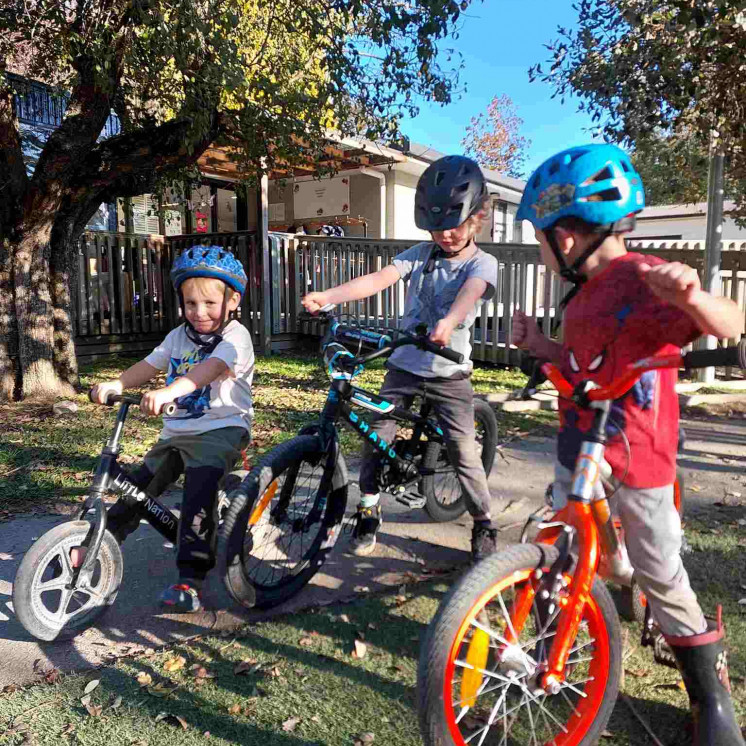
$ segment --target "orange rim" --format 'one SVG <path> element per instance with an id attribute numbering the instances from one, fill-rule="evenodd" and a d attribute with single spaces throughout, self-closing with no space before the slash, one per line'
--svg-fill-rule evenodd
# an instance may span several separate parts
<path id="1" fill-rule="evenodd" d="M 574 680 L 572 670 L 566 671 L 566 680 L 563 684 L 563 692 L 554 696 L 566 702 L 566 697 L 582 687 L 583 696 L 578 696 L 572 712 L 557 730 L 545 743 L 555 746 L 577 746 L 591 727 L 603 702 L 609 674 L 610 655 L 606 625 L 601 610 L 591 595 L 583 612 L 583 620 L 587 625 L 587 633 L 590 641 L 583 648 L 593 650 L 593 655 L 586 654 L 584 660 L 589 666 L 581 678 Z M 443 682 L 443 698 L 447 725 L 455 746 L 468 746 L 459 726 L 459 720 L 466 714 L 462 706 L 457 714 L 453 700 L 454 692 L 460 689 L 454 679 L 458 660 L 463 657 L 462 646 L 465 637 L 474 624 L 477 617 L 494 598 L 511 587 L 530 580 L 534 569 L 523 569 L 501 579 L 478 598 L 459 628 L 450 649 Z M 551 706 L 552 696 L 548 694 L 542 701 L 545 707 Z M 485 669 L 483 675 L 496 674 L 495 670 Z M 495 687 L 484 694 L 493 694 Z M 497 725 L 496 733 L 503 735 Z M 517 684 L 515 692 L 522 691 Z M 515 630 L 517 636 L 523 630 Z M 473 697 L 481 696 L 477 691 Z M 503 601 L 502 609 L 507 608 Z M 510 688 L 506 685 L 505 692 Z"/>
<path id="2" fill-rule="evenodd" d="M 258 521 L 269 503 L 272 499 L 278 487 L 278 481 L 276 478 L 269 486 L 252 512 L 248 522 L 249 525 L 255 525 Z"/>

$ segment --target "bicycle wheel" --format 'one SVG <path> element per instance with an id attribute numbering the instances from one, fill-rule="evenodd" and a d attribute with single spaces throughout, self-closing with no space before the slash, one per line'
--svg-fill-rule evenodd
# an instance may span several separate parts
<path id="1" fill-rule="evenodd" d="M 556 548 L 545 545 L 515 545 L 483 561 L 468 572 L 444 598 L 422 644 L 418 672 L 418 711 L 421 732 L 426 746 L 461 746 L 473 744 L 580 746 L 595 745 L 611 714 L 618 693 L 622 651 L 620 624 L 611 598 L 603 583 L 596 579 L 582 616 L 580 630 L 571 647 L 565 677 L 557 694 L 549 695 L 535 683 L 542 673 L 556 625 L 557 612 L 549 616 L 536 597 L 523 628 L 514 629 L 509 613 L 515 603 L 536 589 L 535 569 L 548 569 L 558 555 Z M 573 577 L 565 576 L 563 595 L 568 593 Z M 515 632 L 515 643 L 506 639 Z"/>
<path id="2" fill-rule="evenodd" d="M 13 586 L 13 603 L 16 616 L 27 631 L 40 640 L 68 639 L 80 633 L 114 603 L 122 580 L 123 570 L 123 559 L 119 545 L 109 531 L 105 531 L 93 573 L 87 581 L 79 579 L 76 589 L 67 588 L 74 572 L 70 561 L 70 549 L 81 545 L 88 533 L 90 525 L 87 521 L 69 521 L 53 528 L 40 537 L 26 553 L 18 569 Z"/>
<path id="3" fill-rule="evenodd" d="M 423 468 L 433 470 L 434 474 L 422 478 L 422 494 L 427 498 L 425 508 L 430 517 L 437 522 L 446 522 L 455 520 L 466 511 L 466 504 L 455 469 L 451 466 L 446 447 L 436 442 L 430 442 L 423 458 Z M 494 412 L 488 403 L 480 399 L 474 399 L 476 438 L 486 475 L 489 477 L 494 461 L 497 442 L 497 422 Z"/>
<path id="4" fill-rule="evenodd" d="M 270 608 L 296 595 L 321 567 L 338 538 L 347 502 L 347 470 L 337 443 L 333 444 L 331 452 L 324 452 L 317 436 L 300 435 L 275 448 L 260 461 L 237 491 L 230 496 L 230 504 L 220 529 L 218 557 L 220 572 L 228 591 L 237 602 L 248 607 Z"/>

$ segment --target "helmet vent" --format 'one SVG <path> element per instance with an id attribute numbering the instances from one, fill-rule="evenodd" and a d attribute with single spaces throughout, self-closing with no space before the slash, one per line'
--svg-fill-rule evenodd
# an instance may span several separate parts
<path id="1" fill-rule="evenodd" d="M 557 160 L 556 160 L 549 166 L 548 173 L 550 176 L 555 174 L 559 171 L 561 163 Z"/>
<path id="2" fill-rule="evenodd" d="M 583 186 L 611 179 L 613 175 L 610 167 L 607 165 L 602 169 L 594 175 L 588 178 L 583 184 Z"/>
<path id="3" fill-rule="evenodd" d="M 440 186 L 442 182 L 446 175 L 444 171 L 438 171 L 435 176 L 434 183 L 435 186 Z"/>
<path id="4" fill-rule="evenodd" d="M 459 204 L 452 205 L 447 211 L 446 215 L 455 214 L 460 214 L 463 208 L 463 204 L 459 202 Z"/>
<path id="5" fill-rule="evenodd" d="M 456 186 L 452 191 L 452 195 L 459 194 L 466 192 L 469 188 L 469 184 L 467 183 L 463 183 L 463 184 Z"/>
<path id="6" fill-rule="evenodd" d="M 625 160 L 620 160 L 621 165 L 624 171 L 627 172 L 631 172 L 632 168 L 630 164 Z"/>
<path id="7" fill-rule="evenodd" d="M 537 172 L 534 177 L 531 186 L 532 189 L 536 189 L 538 188 L 541 181 L 541 176 L 539 172 Z"/>
<path id="8" fill-rule="evenodd" d="M 586 197 L 577 198 L 579 202 L 612 202 L 621 201 L 622 197 L 619 189 L 615 187 L 592 194 Z"/>

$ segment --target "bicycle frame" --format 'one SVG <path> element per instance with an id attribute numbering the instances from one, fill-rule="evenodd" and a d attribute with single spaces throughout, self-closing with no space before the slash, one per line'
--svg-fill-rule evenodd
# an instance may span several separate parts
<path id="1" fill-rule="evenodd" d="M 516 597 L 510 616 L 513 628 L 506 639 L 514 644 L 528 617 L 537 593 L 556 590 L 551 587 L 566 570 L 564 566 L 573 537 L 577 537 L 577 562 L 573 571 L 569 597 L 564 604 L 564 613 L 560 614 L 548 657 L 547 668 L 539 681 L 547 693 L 556 693 L 564 677 L 564 669 L 579 628 L 585 607 L 589 599 L 602 554 L 613 555 L 618 545 L 606 497 L 597 498 L 595 488 L 600 478 L 606 440 L 605 428 L 612 402 L 625 394 L 645 371 L 663 368 L 679 368 L 683 356 L 676 354 L 643 359 L 633 364 L 615 381 L 608 386 L 600 388 L 586 380 L 574 388 L 551 363 L 545 363 L 541 369 L 562 397 L 573 400 L 579 406 L 595 410 L 593 426 L 582 444 L 575 467 L 568 503 L 548 523 L 540 524 L 540 530 L 534 541 L 538 543 L 559 543 L 561 536 L 564 543 L 560 558 L 538 585 L 527 584 Z"/>
<path id="2" fill-rule="evenodd" d="M 120 444 L 124 423 L 131 405 L 139 403 L 139 399 L 134 397 L 122 397 L 113 431 L 102 450 L 88 495 L 76 519 L 81 521 L 89 511 L 93 510 L 95 514 L 92 525 L 82 545 L 89 549 L 82 565 L 74 570 L 72 585 L 76 584 L 80 575 L 92 574 L 106 527 L 107 511 L 103 501 L 103 496 L 108 490 L 121 495 L 126 504 L 137 509 L 138 514 L 171 543 L 176 545 L 178 536 L 178 518 L 155 498 L 143 491 L 132 482 L 117 461 L 121 449 Z"/>

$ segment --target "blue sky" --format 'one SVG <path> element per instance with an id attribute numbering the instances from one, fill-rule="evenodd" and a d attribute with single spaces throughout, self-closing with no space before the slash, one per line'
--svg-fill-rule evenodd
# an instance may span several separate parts
<path id="1" fill-rule="evenodd" d="M 558 98 L 551 99 L 551 86 L 539 82 L 529 83 L 528 70 L 532 64 L 545 62 L 550 54 L 543 45 L 557 38 L 557 25 L 572 26 L 578 18 L 569 0 L 473 0 L 463 17 L 459 40 L 448 39 L 444 45 L 459 50 L 463 56 L 464 67 L 461 73 L 461 82 L 466 84 L 467 92 L 448 106 L 423 105 L 418 117 L 403 122 L 401 129 L 412 141 L 431 146 L 442 152 L 463 152 L 460 143 L 471 117 L 486 111 L 493 96 L 506 94 L 512 99 L 517 113 L 524 121 L 520 134 L 532 141 L 527 151 L 526 168 L 528 173 L 559 149 L 590 141 L 591 118 L 577 112 L 577 99 L 566 99 L 562 105 Z"/>

